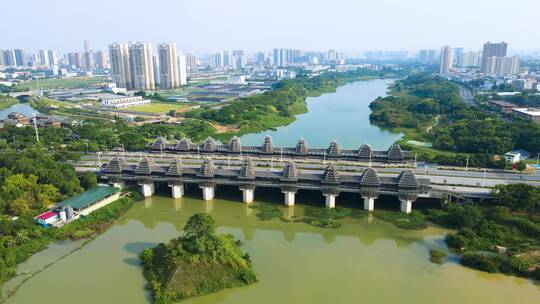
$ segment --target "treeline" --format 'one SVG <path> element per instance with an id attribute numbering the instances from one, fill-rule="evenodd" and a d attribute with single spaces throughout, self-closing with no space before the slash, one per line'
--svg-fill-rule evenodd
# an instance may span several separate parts
<path id="1" fill-rule="evenodd" d="M 472 154 L 472 158 L 480 164 L 495 167 L 504 167 L 505 164 L 492 162 L 492 154 L 501 154 L 514 149 L 524 149 L 533 153 L 540 152 L 540 125 L 517 119 L 508 121 L 495 114 L 489 113 L 476 105 L 467 104 L 460 99 L 458 85 L 443 78 L 426 75 L 414 75 L 398 81 L 391 88 L 391 96 L 376 99 L 370 106 L 372 112 L 370 119 L 376 124 L 382 127 L 411 129 L 416 137 L 431 141 L 435 149 L 453 152 Z M 437 157 L 441 158 L 441 163 L 447 163 L 452 164 L 465 162 L 466 155 L 456 155 L 442 154 L 432 159 L 437 161 Z M 430 132 L 426 132 L 432 124 Z"/>
<path id="2" fill-rule="evenodd" d="M 241 98 L 219 109 L 203 108 L 185 113 L 186 117 L 201 119 L 227 125 L 234 125 L 242 133 L 260 131 L 290 123 L 294 120 L 294 115 L 307 111 L 305 100 L 307 96 L 316 96 L 326 92 L 332 92 L 339 86 L 345 83 L 361 79 L 385 77 L 398 77 L 402 72 L 398 74 L 393 70 L 372 71 L 363 69 L 355 71 L 342 73 L 328 72 L 315 77 L 304 76 L 289 80 L 284 80 L 276 83 L 272 89 L 262 94 Z"/>
<path id="3" fill-rule="evenodd" d="M 13 98 L 7 95 L 4 95 L 0 94 L 0 110 L 7 108 L 17 103 L 18 102 L 16 98 Z"/>
<path id="4" fill-rule="evenodd" d="M 462 206 L 451 203 L 446 204 L 442 209 L 430 209 L 426 211 L 429 220 L 443 226 L 458 230 L 447 235 L 446 240 L 449 247 L 461 254 L 460 263 L 466 266 L 493 273 L 498 272 L 529 277 L 540 279 L 540 257 L 535 253 L 540 247 L 540 222 L 537 211 L 540 206 L 540 189 L 526 184 L 513 184 L 511 185 L 500 185 L 493 192 L 494 200 L 485 206 L 471 205 Z"/>

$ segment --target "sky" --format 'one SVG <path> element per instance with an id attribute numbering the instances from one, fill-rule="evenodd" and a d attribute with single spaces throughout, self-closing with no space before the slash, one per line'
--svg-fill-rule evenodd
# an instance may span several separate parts
<path id="1" fill-rule="evenodd" d="M 322 50 L 333 49 L 349 52 L 372 50 L 408 50 L 432 48 L 437 49 L 446 44 L 467 49 L 480 49 L 485 41 L 507 41 L 511 50 L 540 49 L 540 32 L 538 28 L 539 0 L 372 0 L 264 0 L 64 0 L 1 0 L 10 3 L 1 7 L 10 9 L 0 13 L 3 28 L 0 32 L 0 48 L 22 48 L 32 51 L 39 49 L 54 49 L 61 52 L 83 51 L 83 40 L 88 39 L 93 50 L 106 49 L 109 43 L 117 41 L 142 41 L 156 44 L 163 41 L 176 42 L 179 50 L 184 51 L 205 52 L 225 49 L 268 50 L 279 47 L 307 50 Z"/>

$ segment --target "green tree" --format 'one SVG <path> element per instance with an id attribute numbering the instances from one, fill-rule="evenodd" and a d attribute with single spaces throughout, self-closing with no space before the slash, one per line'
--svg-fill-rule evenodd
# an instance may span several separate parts
<path id="1" fill-rule="evenodd" d="M 79 179 L 80 179 L 80 183 L 82 187 L 86 190 L 97 186 L 97 177 L 95 173 L 93 172 L 87 171 L 82 174 Z"/>
<path id="2" fill-rule="evenodd" d="M 526 163 L 522 161 L 519 161 L 516 165 L 516 169 L 521 172 L 522 171 L 526 169 Z"/>

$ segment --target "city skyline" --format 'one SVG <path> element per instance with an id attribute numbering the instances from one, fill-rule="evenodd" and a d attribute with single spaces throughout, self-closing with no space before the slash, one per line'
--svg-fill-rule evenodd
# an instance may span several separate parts
<path id="1" fill-rule="evenodd" d="M 515 50 L 538 49 L 537 42 L 530 38 L 536 35 L 534 27 L 521 26 L 527 22 L 532 22 L 540 5 L 534 0 L 517 0 L 519 6 L 528 8 L 516 16 L 509 14 L 503 1 L 488 1 L 469 2 L 458 0 L 443 10 L 433 8 L 439 4 L 430 1 L 418 0 L 405 3 L 397 0 L 386 0 L 375 3 L 357 3 L 350 1 L 338 0 L 330 6 L 314 1 L 296 1 L 291 3 L 280 0 L 276 0 L 270 8 L 262 9 L 245 0 L 232 0 L 226 3 L 211 0 L 187 1 L 157 0 L 143 10 L 125 0 L 110 2 L 95 0 L 87 11 L 75 10 L 74 1 L 52 0 L 45 3 L 34 1 L 11 3 L 13 11 L 25 11 L 26 23 L 16 22 L 17 14 L 7 14 L 3 17 L 8 24 L 17 24 L 17 36 L 6 32 L 0 33 L 1 48 L 17 47 L 31 50 L 54 49 L 62 53 L 80 51 L 82 40 L 89 40 L 93 50 L 103 50 L 113 41 L 145 41 L 155 45 L 162 40 L 176 42 L 179 51 L 209 52 L 218 49 L 244 49 L 250 52 L 261 49 L 290 48 L 307 50 L 334 49 L 350 52 L 378 50 L 436 49 L 446 44 L 476 49 L 485 41 L 507 41 Z M 40 15 L 52 13 L 56 18 L 40 19 Z M 276 7 L 288 8 L 276 12 Z M 56 33 L 52 35 L 42 34 L 47 32 Z M 26 36 L 33 39 L 19 39 Z M 311 18 L 316 15 L 324 18 Z M 158 22 L 160 31 L 156 31 Z"/>

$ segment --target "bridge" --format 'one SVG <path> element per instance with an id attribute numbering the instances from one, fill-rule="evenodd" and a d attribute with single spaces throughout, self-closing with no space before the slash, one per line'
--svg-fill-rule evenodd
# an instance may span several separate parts
<path id="1" fill-rule="evenodd" d="M 364 209 L 374 211 L 374 204 L 379 195 L 393 195 L 399 198 L 401 211 L 411 213 L 412 205 L 418 197 L 430 197 L 430 191 L 429 180 L 416 177 L 411 170 L 404 170 L 396 176 L 379 176 L 374 169 L 368 168 L 360 173 L 343 173 L 338 171 L 334 164 L 330 163 L 323 172 L 301 172 L 293 161 L 288 161 L 281 171 L 275 171 L 257 170 L 251 157 L 245 157 L 240 168 L 236 169 L 216 168 L 211 157 L 206 156 L 199 168 L 184 166 L 180 158 L 174 158 L 168 165 L 157 165 L 150 157 L 145 157 L 136 165 L 127 164 L 122 157 L 116 157 L 101 167 L 99 177 L 116 187 L 124 187 L 127 183 L 140 185 L 143 196 L 147 197 L 153 195 L 157 183 L 166 184 L 171 188 L 171 193 L 173 198 L 183 197 L 185 183 L 198 185 L 202 190 L 203 200 L 213 200 L 217 185 L 235 185 L 243 192 L 243 203 L 250 203 L 254 201 L 256 187 L 279 188 L 284 195 L 284 205 L 289 206 L 295 205 L 295 194 L 299 189 L 320 190 L 325 199 L 325 206 L 334 209 L 336 197 L 343 192 L 358 193 L 364 199 Z"/>
<path id="2" fill-rule="evenodd" d="M 149 150 L 155 152 L 168 152 L 180 154 L 214 155 L 229 156 L 258 156 L 303 159 L 342 160 L 355 160 L 369 162 L 396 163 L 404 163 L 413 160 L 413 152 L 402 150 L 398 144 L 391 145 L 387 151 L 377 151 L 372 149 L 370 145 L 364 143 L 358 150 L 348 150 L 342 149 L 337 141 L 332 141 L 326 149 L 318 149 L 309 148 L 307 142 L 301 137 L 296 146 L 291 148 L 274 147 L 271 136 L 266 136 L 261 146 L 242 146 L 238 137 L 233 137 L 228 145 L 218 145 L 213 138 L 209 137 L 201 144 L 194 144 L 188 138 L 184 138 L 174 143 L 169 143 L 164 137 L 158 137 L 155 141 L 148 145 Z"/>

